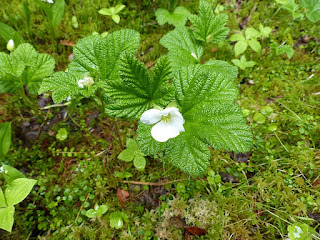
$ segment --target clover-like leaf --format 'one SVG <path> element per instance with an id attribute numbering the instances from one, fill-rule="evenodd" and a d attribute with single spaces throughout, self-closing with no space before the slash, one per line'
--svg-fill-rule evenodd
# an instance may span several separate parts
<path id="1" fill-rule="evenodd" d="M 318 0 L 302 0 L 301 3 L 304 8 L 306 8 L 307 12 L 306 15 L 309 20 L 314 23 L 318 22 L 320 19 L 320 1 Z"/>
<path id="2" fill-rule="evenodd" d="M 157 21 L 158 21 L 159 25 L 163 25 L 166 23 L 168 23 L 173 25 L 176 27 L 180 27 L 184 26 L 190 13 L 186 8 L 179 6 L 172 12 L 174 13 L 171 13 L 166 9 L 161 8 L 157 9 L 155 13 Z"/>
<path id="3" fill-rule="evenodd" d="M 147 68 L 130 53 L 124 53 L 121 57 L 119 73 L 122 79 L 109 81 L 106 88 L 106 92 L 115 101 L 108 105 L 106 111 L 107 113 L 118 117 L 139 118 L 143 112 L 149 109 L 154 105 L 162 107 L 166 106 L 169 102 L 173 100 L 173 87 L 167 83 L 171 78 L 171 74 L 170 63 L 167 57 L 164 57 L 159 60 L 154 69 L 152 76 L 150 76 Z"/>
<path id="4" fill-rule="evenodd" d="M 191 15 L 189 18 L 195 29 L 194 34 L 197 39 L 204 42 L 211 42 L 216 43 L 226 38 L 229 33 L 229 28 L 225 27 L 229 17 L 225 14 L 220 14 L 215 17 L 212 8 L 207 1 L 200 1 L 199 6 L 199 15 Z"/>

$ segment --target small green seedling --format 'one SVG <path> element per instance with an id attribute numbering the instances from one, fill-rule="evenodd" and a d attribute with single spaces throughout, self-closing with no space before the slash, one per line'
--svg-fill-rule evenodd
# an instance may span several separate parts
<path id="1" fill-rule="evenodd" d="M 127 214 L 124 213 L 119 211 L 117 211 L 110 214 L 110 225 L 112 228 L 119 229 L 123 227 L 123 221 L 128 222 L 128 218 Z"/>
<path id="2" fill-rule="evenodd" d="M 272 28 L 268 27 L 264 27 L 260 22 L 259 29 L 261 36 L 268 38 L 271 32 L 272 32 Z"/>
<path id="3" fill-rule="evenodd" d="M 78 28 L 79 26 L 78 21 L 76 16 L 75 15 L 71 17 L 73 18 L 71 19 L 73 28 Z"/>
<path id="4" fill-rule="evenodd" d="M 108 206 L 107 204 L 102 205 L 100 206 L 96 204 L 94 208 L 95 209 L 89 209 L 86 213 L 85 215 L 90 218 L 100 217 L 107 212 L 109 207 Z"/>
<path id="5" fill-rule="evenodd" d="M 59 132 L 57 133 L 56 137 L 58 140 L 63 141 L 67 139 L 68 137 L 68 133 L 66 129 L 65 128 L 61 128 L 57 131 Z"/>
<path id="6" fill-rule="evenodd" d="M 290 45 L 286 45 L 284 44 L 278 45 L 278 43 L 274 42 L 273 41 L 270 45 L 270 48 L 273 49 L 274 53 L 278 56 L 284 54 L 286 54 L 289 59 L 293 56 L 295 51 L 294 50 Z"/>
<path id="7" fill-rule="evenodd" d="M 235 59 L 231 60 L 233 64 L 240 68 L 240 69 L 245 70 L 247 68 L 253 67 L 256 63 L 257 62 L 251 61 L 247 61 L 245 56 L 243 55 L 240 59 L 239 61 L 239 59 Z"/>
<path id="8" fill-rule="evenodd" d="M 230 37 L 230 41 L 233 42 L 237 42 L 235 45 L 235 56 L 237 56 L 241 54 L 246 51 L 247 47 L 250 46 L 252 50 L 253 50 L 256 52 L 260 52 L 261 50 L 261 45 L 259 41 L 258 40 L 261 36 L 260 32 L 253 28 L 247 28 L 245 31 L 245 36 L 242 34 L 234 34 Z"/>
<path id="9" fill-rule="evenodd" d="M 185 8 L 181 6 L 180 6 L 176 8 L 175 9 L 171 14 L 167 9 L 161 8 L 157 9 L 155 13 L 156 19 L 157 20 L 159 25 L 163 25 L 166 23 L 173 25 L 176 27 L 179 27 L 184 26 L 187 20 L 191 13 Z"/>
<path id="10" fill-rule="evenodd" d="M 116 23 L 119 24 L 120 20 L 120 15 L 119 17 L 118 13 L 125 8 L 125 5 L 116 5 L 118 6 L 107 8 L 103 8 L 98 11 L 98 13 L 104 15 L 111 16 L 112 20 Z"/>
<path id="11" fill-rule="evenodd" d="M 118 158 L 124 161 L 129 162 L 133 161 L 134 165 L 138 170 L 142 171 L 145 169 L 146 163 L 146 159 L 143 157 L 146 155 L 142 153 L 141 150 L 139 150 L 137 142 L 135 140 L 128 138 L 126 143 L 127 149 L 126 149 L 119 154 Z"/>

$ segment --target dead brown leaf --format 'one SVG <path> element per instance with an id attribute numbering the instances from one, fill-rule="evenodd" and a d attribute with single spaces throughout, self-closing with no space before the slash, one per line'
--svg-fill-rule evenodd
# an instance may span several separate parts
<path id="1" fill-rule="evenodd" d="M 124 190 L 120 187 L 117 190 L 117 196 L 121 206 L 122 208 L 124 205 L 124 204 L 127 200 L 130 195 L 129 192 Z"/>
<path id="2" fill-rule="evenodd" d="M 199 236 L 204 235 L 206 234 L 206 230 L 198 227 L 186 227 L 186 231 L 191 234 L 194 235 Z"/>

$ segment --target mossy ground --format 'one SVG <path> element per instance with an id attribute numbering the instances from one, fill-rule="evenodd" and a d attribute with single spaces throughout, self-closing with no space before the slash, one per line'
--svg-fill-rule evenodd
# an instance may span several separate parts
<path id="1" fill-rule="evenodd" d="M 157 239 L 183 239 L 183 230 L 172 223 L 172 217 L 179 215 L 188 225 L 206 229 L 207 234 L 193 239 L 281 239 L 287 236 L 287 227 L 294 222 L 304 222 L 313 227 L 319 225 L 320 207 L 320 156 L 319 51 L 319 24 L 313 24 L 306 19 L 294 20 L 289 12 L 282 9 L 273 1 L 266 0 L 242 1 L 219 0 L 230 19 L 228 24 L 233 34 L 245 27 L 258 27 L 260 23 L 273 29 L 271 37 L 262 40 L 262 53 L 245 52 L 247 58 L 256 62 L 255 67 L 240 71 L 237 80 L 240 91 L 238 102 L 244 110 L 254 135 L 254 147 L 250 153 L 239 158 L 223 151 L 212 150 L 212 160 L 208 173 L 200 179 L 194 179 L 171 166 L 160 157 L 148 159 L 146 171 L 140 172 L 130 163 L 121 162 L 116 156 L 124 149 L 125 139 L 136 135 L 136 122 L 103 118 L 89 101 L 82 101 L 80 105 L 53 109 L 42 115 L 56 124 L 51 126 L 35 140 L 28 140 L 26 134 L 33 127 L 38 131 L 39 127 L 44 128 L 43 123 L 31 110 L 19 102 L 19 97 L 1 93 L 0 121 L 13 121 L 14 131 L 14 141 L 10 152 L 3 161 L 25 172 L 27 176 L 38 180 L 37 185 L 27 199 L 16 209 L 14 231 L 10 234 L 0 230 L 1 239 Z M 120 13 L 121 21 L 118 26 L 109 17 L 97 14 L 99 8 L 114 6 L 120 1 L 66 0 L 66 8 L 63 20 L 56 32 L 56 39 L 50 38 L 46 17 L 33 1 L 27 1 L 31 12 L 30 27 L 26 25 L 23 7 L 20 0 L 1 0 L 0 20 L 15 28 L 27 42 L 31 43 L 38 51 L 52 54 L 56 60 L 56 70 L 64 70 L 68 63 L 68 57 L 72 52 L 72 47 L 59 44 L 62 39 L 75 43 L 81 38 L 96 32 L 114 31 L 121 28 L 131 28 L 140 32 L 142 40 L 137 56 L 150 67 L 166 51 L 159 43 L 159 39 L 173 27 L 168 25 L 158 26 L 153 12 L 159 7 L 167 7 L 166 1 L 121 1 L 127 7 Z M 213 58 L 229 61 L 234 58 L 233 44 L 226 40 L 222 44 L 208 46 L 205 59 Z M 272 41 L 283 42 L 294 47 L 295 53 L 291 59 L 284 55 L 277 56 L 269 46 Z M 127 214 L 128 220 L 120 230 L 109 227 L 110 212 L 121 211 Z M 91 220 L 85 216 L 85 211 L 97 204 L 109 204 L 109 210 L 103 217 Z M 162 182 L 179 181 L 161 186 L 127 184 L 126 180 L 144 182 Z M 69 138 L 62 143 L 54 137 L 61 126 L 69 131 Z M 130 193 L 129 201 L 120 204 L 116 191 L 120 187 Z M 198 1 L 180 1 L 180 5 L 186 6 L 191 12 L 196 12 Z M 133 175 L 128 179 L 117 178 L 114 172 L 128 172 Z M 73 15 L 77 16 L 79 27 L 74 29 L 70 20 Z M 5 42 L 0 39 L 0 50 L 5 51 Z"/>

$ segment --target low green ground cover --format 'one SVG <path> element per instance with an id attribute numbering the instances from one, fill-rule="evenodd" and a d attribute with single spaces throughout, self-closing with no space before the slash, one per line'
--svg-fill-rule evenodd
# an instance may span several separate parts
<path id="1" fill-rule="evenodd" d="M 319 23 L 313 23 L 304 15 L 308 10 L 302 7 L 297 10 L 303 17 L 296 18 L 277 1 L 261 0 L 247 1 L 219 0 L 212 8 L 228 15 L 230 32 L 227 39 L 217 44 L 208 44 L 204 52 L 204 60 L 216 59 L 228 61 L 241 58 L 235 55 L 235 41 L 228 40 L 232 34 L 245 34 L 245 29 L 252 28 L 259 30 L 260 24 L 271 29 L 268 35 L 257 38 L 262 51 L 256 51 L 250 46 L 241 54 L 254 63 L 242 66 L 235 81 L 240 91 L 238 102 L 252 130 L 254 141 L 253 149 L 244 155 L 211 149 L 210 167 L 204 176 L 197 178 L 192 177 L 169 164 L 161 154 L 147 158 L 145 171 L 138 170 L 132 162 L 121 161 L 118 156 L 126 147 L 126 139 L 136 138 L 137 120 L 119 120 L 104 117 L 92 102 L 86 100 L 44 110 L 44 106 L 52 104 L 49 94 L 30 98 L 28 105 L 20 99 L 20 95 L 0 94 L 0 122 L 12 121 L 13 143 L 9 152 L 0 162 L 17 168 L 29 178 L 36 179 L 37 183 L 26 200 L 16 206 L 15 222 L 12 234 L 0 230 L 0 239 L 259 239 L 284 239 L 290 236 L 290 227 L 295 226 L 305 227 L 315 239 L 319 239 L 320 209 L 319 179 L 320 157 L 320 87 L 319 83 L 320 71 L 320 32 Z M 49 34 L 48 21 L 44 13 L 34 1 L 25 2 L 4 0 L 1 4 L 0 21 L 11 26 L 39 52 L 51 54 L 56 60 L 55 70 L 65 70 L 71 56 L 73 43 L 86 36 L 97 33 L 112 32 L 124 28 L 137 30 L 141 35 L 141 43 L 136 56 L 152 70 L 156 60 L 167 51 L 159 42 L 162 36 L 175 27 L 167 24 L 159 26 L 154 12 L 159 8 L 169 8 L 171 12 L 177 4 L 186 8 L 192 13 L 197 13 L 198 1 L 184 1 L 168 4 L 164 1 L 93 1 L 87 0 L 79 1 L 67 0 L 63 17 L 53 36 Z M 98 14 L 99 9 L 112 7 L 118 4 L 127 5 L 119 14 L 121 23 L 116 24 L 111 17 Z M 188 226 L 206 230 L 206 235 L 188 234 Z M 6 51 L 6 41 L 0 39 L 0 51 Z M 291 50 L 281 49 L 283 45 L 290 46 Z M 73 15 L 77 20 L 78 26 L 74 25 Z"/>

